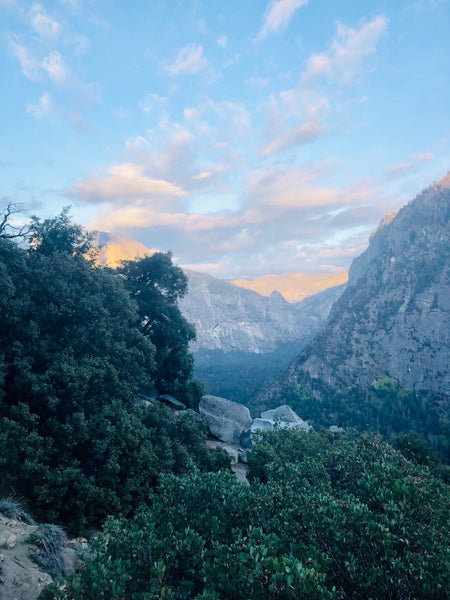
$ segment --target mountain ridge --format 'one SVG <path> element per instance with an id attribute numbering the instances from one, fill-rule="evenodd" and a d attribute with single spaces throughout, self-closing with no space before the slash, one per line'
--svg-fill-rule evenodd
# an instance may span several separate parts
<path id="1" fill-rule="evenodd" d="M 263 393 L 266 399 L 275 396 L 307 379 L 311 390 L 315 388 L 315 380 L 336 389 L 355 384 L 367 386 L 379 377 L 391 377 L 414 389 L 448 399 L 450 395 L 449 353 L 450 275 L 449 259 L 450 237 L 450 175 L 443 180 L 428 187 L 399 211 L 397 215 L 374 234 L 366 251 L 354 260 L 349 270 L 349 281 L 343 294 L 332 307 L 326 326 L 299 354 L 275 384 Z"/>
<path id="2" fill-rule="evenodd" d="M 278 291 L 288 302 L 293 303 L 298 302 L 309 296 L 313 295 L 331 287 L 346 283 L 348 279 L 348 270 L 344 270 L 336 273 L 316 273 L 312 274 L 299 272 L 286 274 L 282 275 L 270 274 L 250 280 L 242 279 L 230 281 L 234 285 L 255 291 L 264 296 L 270 296 L 273 291 Z"/>

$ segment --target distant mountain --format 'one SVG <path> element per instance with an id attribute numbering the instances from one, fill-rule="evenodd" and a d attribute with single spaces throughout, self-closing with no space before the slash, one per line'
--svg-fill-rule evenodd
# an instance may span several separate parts
<path id="1" fill-rule="evenodd" d="M 331 287 L 296 303 L 291 303 L 275 290 L 268 297 L 251 290 L 242 288 L 204 273 L 185 270 L 189 282 L 187 294 L 180 303 L 180 307 L 187 320 L 195 325 L 197 338 L 192 348 L 195 358 L 194 376 L 207 384 L 209 392 L 242 402 L 247 402 L 256 392 L 259 387 L 266 383 L 291 361 L 325 324 L 330 308 L 343 291 L 344 285 Z M 151 250 L 128 237 L 113 233 L 99 233 L 97 242 L 102 245 L 103 258 L 109 266 L 117 266 L 121 261 L 152 254 Z"/>
<path id="2" fill-rule="evenodd" d="M 113 268 L 117 267 L 123 260 L 132 260 L 136 258 L 141 258 L 153 254 L 156 250 L 151 250 L 142 244 L 130 237 L 116 232 L 96 232 L 96 242 L 100 249 L 101 258 L 105 261 L 107 265 Z"/>
<path id="3" fill-rule="evenodd" d="M 264 296 L 269 296 L 275 291 L 279 292 L 286 300 L 292 303 L 300 301 L 309 296 L 314 295 L 328 288 L 340 285 L 346 283 L 348 278 L 348 270 L 335 273 L 318 273 L 314 274 L 298 273 L 294 273 L 282 275 L 267 275 L 251 280 L 242 279 L 231 281 L 234 285 L 255 291 Z"/>
<path id="4" fill-rule="evenodd" d="M 391 220 L 387 219 L 371 238 L 368 249 L 351 264 L 347 289 L 333 306 L 326 326 L 304 349 L 285 372 L 260 397 L 266 407 L 300 385 L 314 394 L 324 385 L 332 389 L 342 389 L 350 385 L 370 386 L 380 377 L 392 378 L 409 387 L 442 398 L 441 415 L 449 415 L 450 381 L 450 287 L 450 174 L 441 181 L 429 187 L 403 208 Z"/>
<path id="5" fill-rule="evenodd" d="M 210 393 L 248 404 L 260 388 L 285 367 L 325 324 L 331 306 L 343 291 L 344 286 L 331 288 L 296 304 L 290 304 L 276 291 L 269 298 L 208 275 L 192 271 L 185 271 L 189 279 L 188 293 L 179 306 L 187 319 L 195 325 L 198 337 L 192 348 L 194 352 L 194 376 L 206 384 Z"/>
<path id="6" fill-rule="evenodd" d="M 268 298 L 253 291 L 245 289 L 203 273 L 186 270 L 189 281 L 188 293 L 179 306 L 188 320 L 196 326 L 197 339 L 194 349 L 221 350 L 225 352 L 245 352 L 259 354 L 275 351 L 278 345 L 293 342 L 300 348 L 322 327 L 333 302 L 342 292 L 342 288 L 333 288 L 333 291 L 326 291 L 323 296 L 316 296 L 316 301 L 308 304 L 290 304 L 277 292 L 273 292 Z"/>
<path id="7" fill-rule="evenodd" d="M 279 346 L 294 343 L 297 351 L 323 326 L 333 302 L 343 292 L 343 287 L 334 287 L 310 298 L 306 304 L 291 304 L 277 291 L 272 292 L 268 297 L 206 274 L 189 270 L 185 270 L 189 283 L 187 296 L 180 302 L 180 308 L 188 320 L 196 326 L 197 340 L 193 347 L 193 351 L 204 350 L 220 350 L 224 352 L 241 352 L 261 354 L 275 351 Z M 101 249 L 101 256 L 108 266 L 115 267 L 122 261 L 151 255 L 155 252 L 129 237 L 115 232 L 97 232 L 97 242 Z"/>

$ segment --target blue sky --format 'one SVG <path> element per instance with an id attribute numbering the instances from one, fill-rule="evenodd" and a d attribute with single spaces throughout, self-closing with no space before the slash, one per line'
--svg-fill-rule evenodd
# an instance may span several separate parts
<path id="1" fill-rule="evenodd" d="M 70 203 L 75 220 L 102 230 L 118 230 L 153 248 L 172 251 L 177 263 L 224 278 L 253 277 L 270 273 L 329 272 L 344 269 L 367 245 L 369 235 L 384 215 L 398 209 L 430 183 L 443 177 L 450 169 L 450 5 L 448 0 L 341 0 L 202 0 L 137 0 L 127 3 L 117 0 L 58 0 L 38 2 L 0 0 L 0 67 L 2 90 L 0 101 L 0 203 L 21 202 L 32 215 L 53 216 Z"/>

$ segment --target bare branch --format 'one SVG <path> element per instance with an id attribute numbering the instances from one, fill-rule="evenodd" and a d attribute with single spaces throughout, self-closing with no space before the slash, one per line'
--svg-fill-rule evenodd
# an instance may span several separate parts
<path id="1" fill-rule="evenodd" d="M 6 208 L 0 211 L 0 239 L 11 239 L 25 237 L 29 232 L 29 225 L 24 225 L 19 226 L 11 224 L 11 217 L 17 214 L 22 214 L 26 212 L 21 204 L 10 202 L 6 207 Z"/>

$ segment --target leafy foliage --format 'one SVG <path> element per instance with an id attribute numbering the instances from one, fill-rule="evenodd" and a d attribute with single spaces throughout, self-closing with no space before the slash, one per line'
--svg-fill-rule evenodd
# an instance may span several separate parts
<path id="1" fill-rule="evenodd" d="M 158 252 L 148 257 L 133 261 L 126 261 L 118 271 L 122 275 L 126 288 L 137 303 L 142 333 L 149 338 L 155 347 L 155 367 L 153 371 L 154 384 L 160 394 L 171 393 L 191 406 L 197 405 L 201 395 L 201 388 L 192 381 L 193 359 L 188 350 L 188 343 L 195 338 L 195 329 L 186 321 L 176 302 L 187 292 L 187 279 L 182 270 L 172 264 L 171 255 Z"/>
<path id="2" fill-rule="evenodd" d="M 73 529 L 99 525 L 108 514 L 120 512 L 127 514 L 146 501 L 160 471 L 187 472 L 197 462 L 209 469 L 208 458 L 198 451 L 198 439 L 192 444 L 188 435 L 205 437 L 205 432 L 194 433 L 194 428 L 185 424 L 185 442 L 177 440 L 179 426 L 171 425 L 172 418 L 167 412 L 157 411 L 151 419 L 135 407 L 139 390 L 152 385 L 156 373 L 155 346 L 140 328 L 138 311 L 121 278 L 90 260 L 90 237 L 79 226 L 71 224 L 66 209 L 57 218 L 42 221 L 33 218 L 29 250 L 21 249 L 8 240 L 0 240 L 0 425 L 0 493 L 8 494 L 11 489 L 32 503 L 35 516 L 41 520 L 63 522 Z M 161 259 L 164 268 L 165 306 L 170 311 L 179 291 L 170 291 L 171 284 L 178 290 L 178 271 L 171 280 L 171 258 Z M 164 324 L 164 330 L 173 337 L 172 325 Z M 154 323 L 163 316 L 157 312 L 153 318 Z M 186 347 L 178 348 L 180 360 Z"/>
<path id="3" fill-rule="evenodd" d="M 345 428 L 355 427 L 360 431 L 378 431 L 388 440 L 398 434 L 414 430 L 436 451 L 444 461 L 450 462 L 450 422 L 446 416 L 442 404 L 447 404 L 402 384 L 391 377 L 379 377 L 370 386 L 354 385 L 335 390 L 319 379 L 312 380 L 307 373 L 298 373 L 298 385 L 282 390 L 275 404 L 289 404 L 297 413 L 316 427 L 325 426 L 341 422 Z M 249 406 L 257 414 L 269 406 L 254 400 Z"/>
<path id="4" fill-rule="evenodd" d="M 91 556 L 80 573 L 71 579 L 63 591 L 57 587 L 47 590 L 45 598 L 70 600 L 119 598 L 134 600 L 155 598 L 208 600 L 271 599 L 410 599 L 439 600 L 447 597 L 450 568 L 448 520 L 449 516 L 449 487 L 423 467 L 416 466 L 378 438 L 369 437 L 332 439 L 329 435 L 282 430 L 268 434 L 252 453 L 250 460 L 251 486 L 241 485 L 228 473 L 184 476 L 164 475 L 152 499 L 151 506 L 131 519 L 109 519 L 101 536 L 93 542 Z"/>

